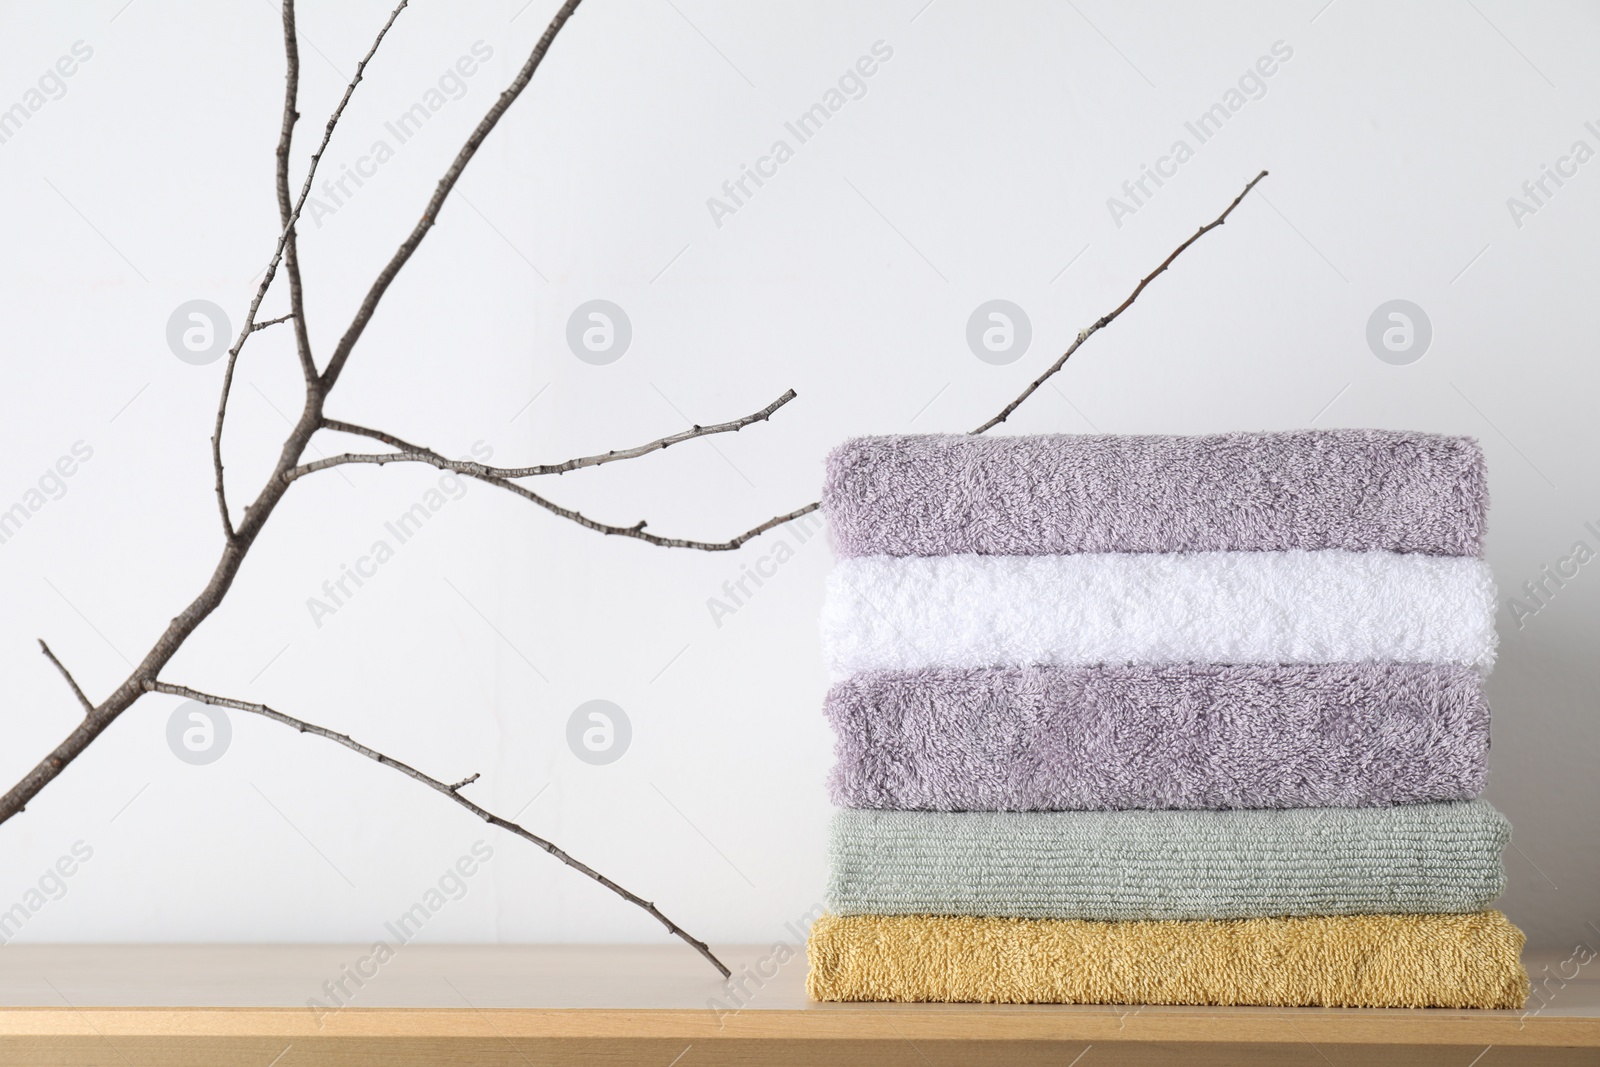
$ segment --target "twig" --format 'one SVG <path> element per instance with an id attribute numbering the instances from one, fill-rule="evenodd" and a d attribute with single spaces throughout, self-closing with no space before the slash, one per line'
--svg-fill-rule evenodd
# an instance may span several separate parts
<path id="1" fill-rule="evenodd" d="M 290 284 L 291 307 L 294 312 L 297 349 L 308 391 L 317 386 L 318 374 L 310 346 L 297 258 L 297 222 L 310 196 L 317 171 L 340 119 L 364 75 L 365 70 L 403 10 L 408 6 L 409 0 L 400 0 L 376 35 L 367 52 L 357 63 L 352 77 L 326 123 L 321 140 L 311 157 L 300 191 L 291 208 L 288 197 L 288 139 L 280 147 L 277 190 L 280 207 L 280 219 L 286 235 L 285 264 Z"/>
<path id="2" fill-rule="evenodd" d="M 374 281 L 333 353 L 321 379 L 325 391 L 337 382 L 354 348 L 388 288 L 438 219 L 439 213 L 465 168 L 501 117 L 530 81 L 553 41 L 581 1 L 567 0 L 554 16 L 517 75 L 473 131 L 438 184 L 416 225 Z"/>
<path id="3" fill-rule="evenodd" d="M 1066 362 L 1089 337 L 1113 321 L 1132 304 L 1152 280 L 1167 269 L 1178 256 L 1208 231 L 1223 224 L 1228 216 L 1261 179 L 1267 176 L 1268 171 L 1264 170 L 1251 180 L 1218 218 L 1205 225 L 1180 245 L 1153 271 L 1139 282 L 1135 289 L 1121 304 L 1080 332 L 1060 358 L 994 417 L 969 433 L 978 436 L 1004 421 L 1048 379 L 1062 369 Z M 785 516 L 781 516 L 743 535 L 730 544 L 732 548 L 772 527 L 818 509 L 821 502 L 813 502 Z M 541 505 L 558 511 L 552 504 L 526 493 Z M 588 520 L 579 515 L 573 520 L 594 527 Z M 628 534 L 627 530 L 617 530 L 613 528 L 601 532 Z M 509 486 L 515 491 L 521 487 Z M 331 457 L 336 460 L 345 457 Z"/>
<path id="4" fill-rule="evenodd" d="M 735 420 L 708 426 L 695 425 L 690 429 L 635 447 L 567 460 L 559 463 L 516 468 L 483 467 L 486 471 L 504 478 L 514 478 L 563 474 L 570 471 L 643 456 L 695 438 L 738 431 L 757 422 L 767 421 L 777 410 L 796 398 L 796 392 L 791 388 L 770 404 L 759 411 Z M 389 434 L 339 420 L 324 419 L 324 428 L 371 438 L 408 452 L 426 452 L 431 450 L 408 444 Z M 348 459 L 332 457 L 314 469 L 338 465 L 334 460 L 345 462 L 373 462 L 372 458 L 354 454 Z"/>
<path id="5" fill-rule="evenodd" d="M 971 432 L 972 435 L 979 435 L 1003 422 L 1046 381 L 1060 370 L 1074 353 L 1088 338 L 1113 321 L 1134 302 L 1152 280 L 1168 269 L 1175 259 L 1207 232 L 1225 223 L 1226 219 L 1258 182 L 1267 176 L 1268 170 L 1263 170 L 1245 186 L 1243 190 L 1217 218 L 1200 228 L 1177 248 L 1153 271 L 1141 280 L 1130 295 L 1116 308 L 1081 331 L 1059 359 L 995 416 Z"/>
<path id="6" fill-rule="evenodd" d="M 424 447 L 412 444 L 389 433 L 342 420 L 325 418 L 322 423 L 322 428 L 377 440 L 399 450 L 411 452 L 425 452 L 432 451 Z"/>
<path id="7" fill-rule="evenodd" d="M 312 157 L 302 189 L 291 211 L 287 206 L 288 170 L 293 127 L 299 115 L 296 109 L 299 69 L 297 36 L 293 0 L 283 0 L 283 25 L 286 60 L 286 86 L 275 178 L 282 227 L 275 251 L 252 300 L 239 335 L 228 353 L 212 439 L 212 453 L 216 493 L 226 540 L 232 542 L 237 535 L 227 505 L 221 444 L 227 406 L 238 358 L 247 339 L 255 332 L 255 316 L 275 277 L 278 266 L 287 257 L 286 270 L 290 276 L 291 313 L 295 323 L 297 351 L 308 387 L 307 406 L 320 408 L 322 390 L 315 388 L 317 376 L 309 344 L 297 260 L 296 223 L 310 194 L 317 167 L 338 122 L 365 70 L 386 34 L 410 0 L 401 0 L 380 30 L 326 124 L 323 139 Z"/>
<path id="8" fill-rule="evenodd" d="M 254 323 L 251 328 L 252 332 L 260 331 L 274 325 L 287 321 L 296 317 L 294 313 L 290 313 L 265 321 Z"/>
<path id="9" fill-rule="evenodd" d="M 481 776 L 479 772 L 474 773 L 448 787 L 449 792 L 454 793 L 478 780 Z"/>
<path id="10" fill-rule="evenodd" d="M 307 386 L 315 379 L 315 369 L 304 311 L 303 289 L 299 267 L 296 216 L 289 198 L 290 157 L 294 129 L 299 117 L 297 104 L 299 72 L 298 36 L 293 0 L 282 0 L 283 37 L 286 56 L 286 89 L 279 141 L 275 155 L 275 192 L 279 208 L 284 271 L 289 285 L 290 310 L 294 317 L 294 332 L 297 355 Z M 317 160 L 313 159 L 307 175 L 315 172 Z M 222 403 L 227 402 L 225 389 Z M 254 332 L 253 327 L 244 337 Z M 220 423 L 217 435 L 220 441 Z M 219 407 L 219 420 L 223 413 Z"/>
<path id="11" fill-rule="evenodd" d="M 185 686 L 152 680 L 145 683 L 145 689 L 195 700 L 208 704 L 256 714 L 291 727 L 303 733 L 311 733 L 332 741 L 424 784 L 448 797 L 484 821 L 512 833 L 537 846 L 568 866 L 592 879 L 661 922 L 668 932 L 691 946 L 718 969 L 725 978 L 731 976 L 729 969 L 712 953 L 707 944 L 693 937 L 662 913 L 655 904 L 640 897 L 572 856 L 554 844 L 516 823 L 493 814 L 457 792 L 461 786 L 478 778 L 476 774 L 452 786 L 356 741 L 348 736 L 288 715 L 263 704 L 251 703 L 205 693 Z"/>
<path id="12" fill-rule="evenodd" d="M 514 478 L 553 474 L 642 456 L 692 438 L 737 431 L 755 422 L 764 421 L 797 396 L 792 388 L 761 410 L 739 419 L 710 426 L 698 426 L 637 447 L 552 464 L 517 468 L 494 467 L 470 461 L 452 461 L 431 449 L 412 443 L 387 432 L 336 419 L 323 419 L 322 428 L 375 439 L 398 450 L 392 453 L 344 453 L 301 464 L 281 474 L 286 484 L 318 471 L 350 464 L 384 465 L 400 462 L 423 463 L 480 480 L 513 492 L 563 518 L 603 534 L 636 538 L 656 546 L 713 551 L 730 551 L 774 527 L 818 509 L 817 502 L 787 514 L 777 516 L 725 542 L 711 542 L 662 537 L 646 532 L 647 522 L 642 520 L 629 527 L 598 522 L 510 481 Z"/>
<path id="13" fill-rule="evenodd" d="M 44 655 L 56 668 L 61 674 L 71 689 L 74 695 L 87 714 L 92 714 L 94 710 L 94 705 L 85 694 L 70 672 L 52 651 L 42 637 L 38 642 Z"/>
<path id="14" fill-rule="evenodd" d="M 647 522 L 642 520 L 631 526 L 619 526 L 596 521 L 574 510 L 566 508 L 527 488 L 510 480 L 497 469 L 473 462 L 451 460 L 428 449 L 396 443 L 406 451 L 372 454 L 342 454 L 306 463 L 282 473 L 286 484 L 317 471 L 350 464 L 385 465 L 398 462 L 421 463 L 476 479 L 509 491 L 544 508 L 557 516 L 599 533 L 633 538 L 656 546 L 707 551 L 732 551 L 768 530 L 818 509 L 821 503 L 814 502 L 789 513 L 774 517 L 726 541 L 712 542 L 659 536 L 646 531 Z M 397 438 L 385 435 L 389 442 L 399 442 Z"/>
<path id="15" fill-rule="evenodd" d="M 236 533 L 227 500 L 224 462 L 222 455 L 222 439 L 231 387 L 240 354 L 247 340 L 254 332 L 254 319 L 276 275 L 279 264 L 287 249 L 294 245 L 294 231 L 291 225 L 284 225 L 273 255 L 252 300 L 239 333 L 227 354 L 211 443 L 215 495 L 226 542 L 233 543 Z M 293 0 L 282 0 L 282 23 L 286 61 L 285 96 L 280 125 L 280 136 L 276 154 L 275 186 L 282 204 L 282 190 L 286 188 L 289 157 L 294 125 L 298 117 L 297 102 L 299 72 L 298 47 Z M 302 319 L 297 334 L 297 350 L 304 331 Z M 298 293 L 298 285 L 291 290 L 291 306 L 294 311 L 293 299 Z"/>

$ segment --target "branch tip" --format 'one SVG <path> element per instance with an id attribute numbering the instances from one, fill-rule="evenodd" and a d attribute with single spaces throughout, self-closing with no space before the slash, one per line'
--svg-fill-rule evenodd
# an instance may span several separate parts
<path id="1" fill-rule="evenodd" d="M 85 712 L 86 716 L 94 714 L 95 706 L 85 694 L 70 672 L 54 653 L 43 639 L 39 637 L 38 642 L 43 654 L 60 673 Z"/>
<path id="2" fill-rule="evenodd" d="M 312 733 L 334 742 L 426 785 L 449 798 L 486 822 L 528 841 L 579 873 L 597 882 L 627 902 L 640 908 L 662 923 L 668 932 L 693 948 L 726 977 L 731 973 L 704 942 L 697 940 L 662 913 L 656 906 L 570 855 L 552 842 L 533 833 L 517 823 L 496 815 L 456 791 L 479 778 L 477 773 L 452 785 L 330 729 L 289 715 L 269 706 L 205 693 L 186 686 L 156 681 L 152 683 L 155 690 L 212 705 L 251 713 L 293 728 L 302 733 Z"/>
<path id="3" fill-rule="evenodd" d="M 1080 332 L 1075 340 L 1055 362 L 994 417 L 970 432 L 970 435 L 980 435 L 1002 423 L 1046 381 L 1060 371 L 1069 359 L 1091 334 L 1109 325 L 1132 304 L 1152 281 L 1163 272 L 1188 248 L 1210 230 L 1224 224 L 1230 214 L 1259 182 L 1268 175 L 1264 168 L 1257 176 L 1249 181 L 1238 195 L 1216 219 L 1198 228 L 1196 232 L 1181 244 L 1159 265 L 1139 282 L 1130 295 L 1118 306 L 1095 322 L 1092 327 Z"/>

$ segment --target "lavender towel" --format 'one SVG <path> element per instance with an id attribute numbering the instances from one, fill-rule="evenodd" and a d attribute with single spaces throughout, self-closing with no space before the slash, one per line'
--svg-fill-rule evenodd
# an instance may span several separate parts
<path id="1" fill-rule="evenodd" d="M 1062 435 L 995 437 L 956 435 L 865 437 L 848 441 L 830 453 L 822 500 L 839 556 L 1027 555 L 1081 553 L 1348 549 L 1480 557 L 1488 508 L 1483 454 L 1471 438 L 1379 430 L 1304 431 L 1192 436 Z"/>
<path id="2" fill-rule="evenodd" d="M 837 735 L 832 797 L 840 807 L 956 811 L 1356 807 L 1470 799 L 1484 788 L 1490 716 L 1480 673 L 1469 667 L 1427 664 L 1332 663 L 1293 666 L 1181 664 L 1076 668 L 938 669 L 860 674 L 831 687 L 824 707 Z"/>

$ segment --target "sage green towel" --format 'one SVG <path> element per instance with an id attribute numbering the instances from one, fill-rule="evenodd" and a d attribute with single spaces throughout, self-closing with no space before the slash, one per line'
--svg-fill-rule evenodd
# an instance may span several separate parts
<path id="1" fill-rule="evenodd" d="M 1487 802 L 1473 801 L 1388 807 L 1299 809 L 954 813 L 865 810 L 840 810 L 832 823 L 828 910 L 834 914 L 951 915 L 1103 920 L 1226 919 L 1281 916 L 1463 913 L 1481 911 L 1502 892 L 1505 878 L 1501 854 L 1511 835 L 1508 821 Z"/>

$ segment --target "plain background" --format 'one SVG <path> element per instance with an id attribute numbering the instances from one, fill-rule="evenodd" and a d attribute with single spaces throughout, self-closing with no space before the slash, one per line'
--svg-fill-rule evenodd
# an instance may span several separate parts
<path id="1" fill-rule="evenodd" d="M 1594 416 L 1599 374 L 1593 318 L 1600 161 L 1588 161 L 1532 214 L 1515 220 L 1506 202 L 1600 125 L 1600 9 L 1580 2 L 1012 3 L 738 3 L 703 0 L 588 0 L 477 159 L 363 339 L 328 411 L 461 456 L 481 441 L 499 464 L 547 463 L 753 412 L 792 386 L 800 396 L 768 424 L 545 484 L 553 499 L 608 521 L 717 540 L 816 498 L 824 453 L 847 434 L 969 429 L 995 412 L 1262 167 L 1272 176 L 1012 419 L 1012 431 L 1192 432 L 1327 426 L 1412 428 L 1478 436 L 1488 453 L 1494 504 L 1488 552 L 1505 600 L 1583 541 L 1600 550 Z M 551 837 L 713 942 L 774 940 L 821 899 L 830 751 L 815 624 L 829 547 L 780 530 L 734 554 L 684 553 L 596 535 L 481 483 L 447 504 L 335 613 L 315 620 L 307 604 L 440 481 L 432 469 L 399 466 L 319 473 L 291 490 L 226 601 L 165 672 L 168 679 L 271 704 L 353 736 L 448 780 L 482 772 L 469 795 Z M 214 300 L 239 324 L 277 233 L 271 179 L 284 71 L 278 17 L 270 2 L 0 5 L 0 109 L 16 103 L 79 40 L 94 54 L 0 149 L 2 360 L 0 510 L 18 502 L 80 440 L 94 453 L 0 550 L 1 777 L 11 783 L 65 736 L 79 712 L 34 642 L 44 636 L 98 698 L 202 585 L 220 547 L 207 444 L 223 365 L 182 363 L 165 343 L 166 320 L 185 300 Z M 608 893 L 404 778 L 323 741 L 238 713 L 222 759 L 191 767 L 167 749 L 171 698 L 144 698 L 0 833 L 0 910 L 19 900 L 78 840 L 94 853 L 15 936 L 28 940 L 373 940 L 481 838 L 495 855 L 428 923 L 427 940 L 658 941 L 658 926 Z M 1502 606 L 1490 797 L 1515 823 L 1504 908 L 1542 949 L 1600 938 L 1600 731 L 1595 708 L 1600 562 L 1590 563 L 1523 620 Z M 414 4 L 371 67 L 321 167 L 338 176 L 480 40 L 493 56 L 352 198 L 300 228 L 312 334 L 324 359 L 372 277 L 410 227 L 448 161 L 542 32 L 553 2 Z M 301 400 L 288 331 L 277 326 L 244 350 L 226 446 L 235 508 L 252 494 Z M 301 14 L 303 73 L 297 171 L 387 7 L 307 1 Z M 632 746 L 609 766 L 583 764 L 565 742 L 570 713 L 591 698 L 615 701 L 632 720 Z M 581 363 L 565 344 L 567 316 L 591 298 L 625 307 L 634 341 L 611 366 Z M 964 340 L 971 311 L 997 297 L 1026 309 L 1033 345 L 1008 367 L 979 362 Z M 1435 336 L 1420 362 L 1381 363 L 1364 339 L 1369 314 L 1392 298 L 1424 307 Z M 803 146 L 784 130 L 880 40 L 893 57 Z M 1205 145 L 1184 129 L 1281 40 L 1293 54 Z M 782 137 L 795 157 L 719 226 L 706 202 Z M 1115 220 L 1106 202 L 1183 137 L 1196 153 L 1132 215 Z M 772 577 L 721 619 L 707 604 L 763 558 Z"/>

